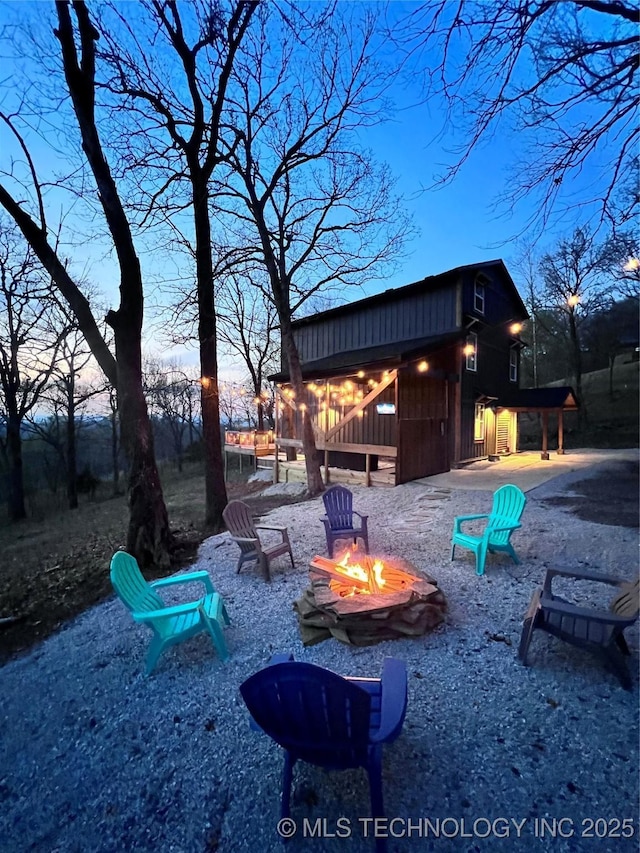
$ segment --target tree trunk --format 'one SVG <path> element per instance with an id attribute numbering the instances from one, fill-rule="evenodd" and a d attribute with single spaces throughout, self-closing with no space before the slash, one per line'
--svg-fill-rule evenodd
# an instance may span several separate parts
<path id="1" fill-rule="evenodd" d="M 70 398 L 67 402 L 67 424 L 66 435 L 67 449 L 66 453 L 67 461 L 66 470 L 68 507 L 72 510 L 78 508 L 77 473 L 76 439 L 75 418 L 75 414 L 72 396 L 74 392 L 70 392 Z"/>
<path id="2" fill-rule="evenodd" d="M 142 387 L 141 355 L 138 338 L 127 329 L 132 318 L 110 312 L 109 322 L 114 327 L 118 368 L 118 407 L 120 418 L 122 447 L 130 462 L 128 486 L 130 515 L 126 546 L 128 551 L 134 555 L 142 567 L 153 565 L 164 568 L 168 567 L 171 538 L 167 513 L 155 458 L 152 428 Z"/>
<path id="3" fill-rule="evenodd" d="M 196 247 L 197 292 L 199 319 L 198 328 L 202 393 L 201 394 L 205 474 L 205 525 L 215 533 L 224 529 L 222 514 L 227 502 L 220 420 L 216 329 L 210 223 L 208 204 L 208 187 L 206 181 L 195 177 L 201 171 L 196 163 L 191 163 L 191 171 L 193 186 L 193 201 Z"/>
<path id="4" fill-rule="evenodd" d="M 110 420 L 111 426 L 111 450 L 112 472 L 112 486 L 113 496 L 119 495 L 119 450 L 117 420 L 117 409 L 113 408 Z"/>
<path id="5" fill-rule="evenodd" d="M 587 414 L 584 405 L 582 389 L 582 361 L 581 350 L 574 310 L 571 306 L 569 313 L 569 326 L 572 351 L 573 370 L 575 381 L 575 386 L 576 396 L 579 406 L 578 415 L 579 421 L 586 422 Z"/>
<path id="6" fill-rule="evenodd" d="M 20 431 L 21 422 L 18 416 L 9 414 L 6 425 L 6 440 L 9 471 L 9 494 L 8 509 L 10 522 L 15 522 L 26 518 L 26 511 L 25 507 L 22 453 L 22 443 Z"/>
<path id="7" fill-rule="evenodd" d="M 302 439 L 307 481 L 307 489 L 310 496 L 320 495 L 324 490 L 324 485 L 321 474 L 321 462 L 320 455 L 316 448 L 313 428 L 308 410 L 304 410 L 303 415 L 303 432 Z M 286 353 L 289 369 L 290 380 L 298 400 L 304 399 L 304 385 L 299 356 L 291 327 L 290 319 L 281 318 L 281 325 L 282 345 Z"/>
<path id="8" fill-rule="evenodd" d="M 616 352 L 609 352 L 609 396 L 612 401 L 614 397 L 614 366 L 617 354 Z"/>

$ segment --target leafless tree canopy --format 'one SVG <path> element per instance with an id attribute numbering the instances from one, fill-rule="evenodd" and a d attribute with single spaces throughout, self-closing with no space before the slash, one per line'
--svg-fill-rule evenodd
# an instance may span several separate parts
<path id="1" fill-rule="evenodd" d="M 638 5 L 627 0 L 532 0 L 438 0 L 431 0 L 415 8 L 394 35 L 408 53 L 412 70 L 418 64 L 427 85 L 427 94 L 444 94 L 448 108 L 446 124 L 465 140 L 456 150 L 456 159 L 441 178 L 445 181 L 455 176 L 479 142 L 509 130 L 519 154 L 510 188 L 502 200 L 514 203 L 526 197 L 540 205 L 533 219 L 541 228 L 564 206 L 573 207 L 579 203 L 565 189 L 580 186 L 580 204 L 593 204 L 599 211 L 601 224 L 618 225 L 630 219 L 638 205 L 637 150 L 639 129 L 637 72 L 639 63 Z"/>

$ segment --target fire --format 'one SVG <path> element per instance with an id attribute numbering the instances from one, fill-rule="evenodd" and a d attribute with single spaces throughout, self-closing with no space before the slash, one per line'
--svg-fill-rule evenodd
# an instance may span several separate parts
<path id="1" fill-rule="evenodd" d="M 336 565 L 341 568 L 339 569 L 340 573 L 365 583 L 369 583 L 369 575 L 366 569 L 358 563 L 350 564 L 351 553 L 347 551 L 340 561 Z"/>
<path id="2" fill-rule="evenodd" d="M 367 584 L 368 589 L 359 589 L 354 586 L 352 590 L 348 595 L 353 595 L 357 592 L 368 594 L 382 590 L 386 583 L 386 581 L 383 575 L 384 569 L 384 563 L 379 559 L 375 559 L 369 570 L 358 562 L 351 563 L 351 552 L 347 551 L 344 555 L 341 560 L 336 563 L 336 569 L 341 574 Z"/>

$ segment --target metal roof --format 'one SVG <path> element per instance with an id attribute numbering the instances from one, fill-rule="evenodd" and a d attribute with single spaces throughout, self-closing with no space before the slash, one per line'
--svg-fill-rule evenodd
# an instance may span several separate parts
<path id="1" fill-rule="evenodd" d="M 425 356 L 448 343 L 463 339 L 466 333 L 461 330 L 438 336 L 433 336 L 337 353 L 329 357 L 302 364 L 303 379 L 321 379 L 353 372 L 363 368 L 382 368 L 396 367 L 406 362 Z M 283 372 L 267 377 L 272 382 L 289 382 L 289 372 Z"/>
<path id="2" fill-rule="evenodd" d="M 294 328 L 299 326 L 322 321 L 326 318 L 359 311 L 364 307 L 388 303 L 403 299 L 415 291 L 420 292 L 426 288 L 433 289 L 450 285 L 449 279 L 466 270 L 479 270 L 496 267 L 512 291 L 512 295 L 518 304 L 524 318 L 528 319 L 529 315 L 515 284 L 502 258 L 478 263 L 459 266 L 446 271 L 397 288 L 389 289 L 381 293 L 303 317 L 293 322 Z"/>
<path id="3" fill-rule="evenodd" d="M 499 397 L 492 405 L 498 408 L 504 408 L 513 411 L 538 411 L 562 409 L 566 411 L 574 411 L 578 409 L 578 403 L 573 389 L 569 386 L 534 388 L 518 389 L 514 388 L 513 391 Z"/>

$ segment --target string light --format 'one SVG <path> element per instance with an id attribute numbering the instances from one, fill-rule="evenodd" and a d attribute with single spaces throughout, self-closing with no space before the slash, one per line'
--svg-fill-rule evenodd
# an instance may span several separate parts
<path id="1" fill-rule="evenodd" d="M 428 365 L 427 361 L 423 360 L 418 364 L 417 368 L 419 372 L 426 372 L 428 369 Z"/>
<path id="2" fill-rule="evenodd" d="M 363 370 L 359 370 L 361 371 L 358 371 L 357 376 L 361 379 L 365 377 L 365 373 Z"/>

